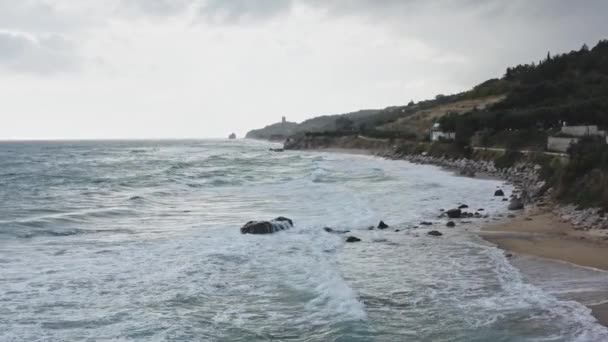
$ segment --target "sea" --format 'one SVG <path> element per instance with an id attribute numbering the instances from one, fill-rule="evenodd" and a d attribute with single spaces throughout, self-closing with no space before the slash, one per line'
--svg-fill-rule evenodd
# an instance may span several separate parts
<path id="1" fill-rule="evenodd" d="M 510 194 L 512 186 L 496 179 L 463 178 L 437 167 L 383 159 L 371 156 L 308 151 L 271 152 L 277 144 L 248 140 L 169 140 L 161 141 L 70 141 L 0 142 L 0 341 L 493 341 L 608 341 L 608 330 L 597 322 L 590 310 L 573 297 L 591 286 L 605 286 L 608 278 L 597 270 L 563 271 L 562 276 L 542 277 L 547 265 L 531 260 L 527 267 L 537 268 L 537 278 L 522 274 L 499 249 L 479 238 L 475 232 L 480 226 L 507 214 L 505 201 L 493 196 L 498 187 Z M 248 221 L 272 219 L 280 215 L 294 220 L 294 228 L 268 235 L 242 235 L 239 228 Z M 439 212 L 465 204 L 489 218 L 458 220 L 456 228 L 448 228 Z M 325 232 L 324 227 L 350 232 L 343 234 Z M 382 221 L 390 228 L 368 230 Z M 359 237 L 361 242 L 345 243 L 347 236 Z M 428 236 L 430 230 L 439 230 L 444 236 Z"/>

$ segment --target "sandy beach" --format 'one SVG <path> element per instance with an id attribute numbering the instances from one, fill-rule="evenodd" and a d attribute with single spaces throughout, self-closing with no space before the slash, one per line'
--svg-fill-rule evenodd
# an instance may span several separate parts
<path id="1" fill-rule="evenodd" d="M 488 226 L 483 229 L 481 234 L 483 238 L 509 253 L 513 253 L 515 258 L 519 255 L 530 255 L 542 258 L 561 261 L 584 267 L 608 271 L 608 235 L 603 231 L 591 231 L 587 232 L 574 229 L 570 224 L 562 222 L 553 214 L 549 210 L 534 208 L 507 222 Z M 608 326 L 608 303 L 591 306 L 594 316 L 604 325 Z"/>

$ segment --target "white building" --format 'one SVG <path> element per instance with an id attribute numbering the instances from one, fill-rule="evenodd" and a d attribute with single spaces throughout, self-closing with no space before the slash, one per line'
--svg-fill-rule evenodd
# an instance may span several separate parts
<path id="1" fill-rule="evenodd" d="M 430 137 L 431 141 L 452 140 L 454 140 L 456 135 L 455 132 L 446 132 L 442 131 L 439 123 L 435 123 L 432 128 L 431 131 Z"/>
<path id="2" fill-rule="evenodd" d="M 571 136 L 575 137 L 590 136 L 606 136 L 606 131 L 600 130 L 599 131 L 598 126 L 594 125 L 567 126 L 564 122 L 564 124 L 561 128 L 561 133 Z"/>
<path id="3" fill-rule="evenodd" d="M 560 136 L 554 136 L 548 137 L 547 146 L 547 150 L 559 152 L 567 152 L 570 146 L 579 142 L 580 138 L 586 136 L 596 136 L 605 137 L 608 144 L 608 138 L 605 130 L 599 130 L 597 125 L 589 125 L 569 126 L 564 122 L 561 128 Z"/>

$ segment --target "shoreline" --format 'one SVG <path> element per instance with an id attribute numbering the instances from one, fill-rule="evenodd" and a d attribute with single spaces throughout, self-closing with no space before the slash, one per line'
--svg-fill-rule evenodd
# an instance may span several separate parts
<path id="1" fill-rule="evenodd" d="M 485 224 L 476 235 L 516 258 L 520 255 L 531 256 L 551 261 L 565 262 L 573 267 L 581 267 L 608 272 L 608 230 L 600 230 L 582 231 L 571 223 L 560 219 L 560 214 L 553 209 L 550 201 L 542 203 L 543 207 L 534 205 L 539 202 L 539 199 L 528 204 L 527 208 L 522 211 L 515 211 L 516 216 L 500 222 Z M 377 156 L 385 159 L 400 160 L 405 160 L 415 164 L 432 164 L 459 175 L 458 167 L 435 162 L 423 156 L 395 157 L 383 149 L 347 148 L 317 148 L 302 150 L 309 151 Z M 599 324 L 608 327 L 608 292 L 600 304 L 589 304 L 581 303 L 589 308 Z M 498 179 L 509 182 L 513 180 L 509 173 L 493 173 L 480 173 L 481 178 L 487 178 Z M 523 184 L 516 184 L 516 188 L 521 189 Z M 513 265 L 523 273 L 523 268 Z"/>
<path id="2" fill-rule="evenodd" d="M 479 233 L 480 237 L 516 258 L 520 255 L 531 256 L 551 261 L 558 261 L 569 265 L 574 268 L 579 267 L 601 272 L 608 272 L 608 237 L 604 234 L 597 232 L 592 233 L 576 230 L 574 226 L 566 222 L 560 221 L 555 213 L 547 209 L 532 208 L 525 211 L 516 217 L 500 223 L 483 226 Z M 605 297 L 600 300 L 600 304 L 583 304 L 590 308 L 592 314 L 600 323 L 608 328 L 608 292 Z M 526 273 L 520 268 L 515 265 L 520 271 Z"/>

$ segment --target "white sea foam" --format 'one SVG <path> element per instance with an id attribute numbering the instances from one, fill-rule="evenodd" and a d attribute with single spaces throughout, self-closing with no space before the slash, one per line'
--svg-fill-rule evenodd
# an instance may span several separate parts
<path id="1" fill-rule="evenodd" d="M 0 234 L 0 340 L 63 340 L 86 339 L 263 341 L 269 339 L 311 341 L 343 340 L 358 341 L 432 340 L 469 341 L 602 341 L 607 331 L 595 322 L 588 309 L 560 294 L 564 287 L 552 288 L 532 282 L 507 262 L 500 250 L 479 242 L 459 220 L 456 229 L 444 228 L 445 220 L 437 218 L 440 208 L 449 209 L 465 202 L 472 212 L 481 207 L 489 215 L 505 212 L 504 203 L 493 196 L 496 186 L 511 190 L 499 181 L 459 178 L 437 168 L 369 157 L 310 152 L 269 153 L 267 143 L 211 142 L 194 141 L 62 146 L 48 163 L 59 163 L 62 168 L 28 168 L 28 173 L 11 184 L 0 186 L 0 198 L 12 198 L 0 204 L 0 232 L 24 229 L 14 223 L 40 220 L 41 210 L 52 214 L 44 216 L 43 229 L 66 234 L 35 235 L 27 239 L 7 239 Z M 247 221 L 272 219 L 282 215 L 294 219 L 295 227 L 268 236 L 241 235 L 238 228 Z M 0 169 L 9 174 L 23 174 L 21 157 L 0 148 Z M 352 231 L 346 235 L 326 233 L 323 227 Z M 425 235 L 431 228 L 443 231 L 441 239 Z M 390 225 L 390 229 L 369 231 L 382 220 Z M 437 222 L 433 227 L 412 229 L 422 221 Z M 351 234 L 364 241 L 348 245 L 344 241 Z M 37 158 L 36 147 L 27 146 L 29 157 Z M 67 234 L 76 231 L 106 232 L 102 234 Z M 108 214 L 107 208 L 123 208 L 127 211 Z M 101 157 L 105 167 L 97 166 Z"/>

